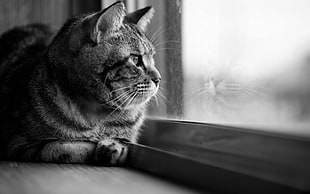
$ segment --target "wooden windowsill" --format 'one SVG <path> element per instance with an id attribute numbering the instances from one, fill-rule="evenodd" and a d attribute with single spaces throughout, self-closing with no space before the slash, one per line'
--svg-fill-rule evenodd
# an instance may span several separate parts
<path id="1" fill-rule="evenodd" d="M 78 194 L 122 194 L 126 193 L 143 194 L 195 194 L 200 192 L 150 175 L 130 168 L 118 167 L 103 167 L 75 164 L 63 164 L 41 163 L 2 162 L 0 162 L 0 193 L 3 194 L 9 193 L 16 194 L 33 194 L 37 193 L 42 194 L 67 194 L 71 193 Z"/>
<path id="2" fill-rule="evenodd" d="M 306 138 L 299 138 L 235 128 L 233 127 L 180 121 L 148 119 L 145 124 L 143 133 L 140 140 L 140 144 L 128 144 L 129 148 L 128 167 L 102 167 L 86 165 L 66 164 L 0 162 L 0 193 L 110 193 L 208 193 L 212 192 L 221 193 L 310 193 L 310 141 Z"/>
<path id="3" fill-rule="evenodd" d="M 190 185 L 210 191 L 211 190 L 228 193 L 305 193 L 310 192 L 310 140 L 307 138 L 300 138 L 291 136 L 218 125 L 199 123 L 172 120 L 148 119 L 145 125 L 144 131 L 140 143 L 145 145 L 130 145 L 131 149 L 129 163 L 136 168 L 162 176 L 171 178 Z"/>

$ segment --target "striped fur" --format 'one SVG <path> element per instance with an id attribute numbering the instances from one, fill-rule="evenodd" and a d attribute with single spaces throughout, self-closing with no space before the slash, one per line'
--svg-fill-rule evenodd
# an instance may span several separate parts
<path id="1" fill-rule="evenodd" d="M 1 63 L 0 68 L 0 122 L 1 154 L 2 158 L 17 160 L 75 163 L 95 162 L 106 165 L 115 165 L 125 161 L 127 149 L 120 139 L 136 143 L 139 133 L 139 129 L 143 122 L 147 103 L 157 92 L 160 75 L 153 63 L 154 48 L 143 32 L 153 13 L 153 9 L 148 7 L 126 16 L 123 3 L 118 2 L 103 10 L 93 14 L 77 16 L 68 20 L 54 37 L 52 32 L 46 25 L 29 25 L 11 30 L 4 34 L 0 39 L 0 50 L 3 51 L 0 56 Z"/>

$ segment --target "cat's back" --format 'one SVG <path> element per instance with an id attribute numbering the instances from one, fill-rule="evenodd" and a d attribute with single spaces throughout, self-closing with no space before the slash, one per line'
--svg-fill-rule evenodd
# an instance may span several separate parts
<path id="1" fill-rule="evenodd" d="M 28 57 L 32 57 L 36 55 L 45 50 L 51 39 L 53 35 L 53 30 L 49 26 L 41 24 L 31 24 L 23 26 L 16 27 L 8 31 L 1 35 L 0 40 L 0 68 L 7 64 L 11 64 L 21 59 L 25 59 Z"/>
<path id="2" fill-rule="evenodd" d="M 11 127 L 16 127 L 20 124 L 19 119 L 21 116 L 25 114 L 25 107 L 23 102 L 27 100 L 28 91 L 28 86 L 31 75 L 36 65 L 38 64 L 41 57 L 45 51 L 53 35 L 53 31 L 48 26 L 40 24 L 33 24 L 14 28 L 1 35 L 0 40 L 0 129 L 1 141 L 0 145 L 4 142 L 3 138 L 8 139 Z"/>
<path id="3" fill-rule="evenodd" d="M 5 98 L 9 97 L 13 91 L 20 91 L 21 88 L 25 88 L 25 86 L 33 68 L 36 65 L 39 58 L 45 51 L 53 35 L 53 30 L 47 26 L 42 24 L 32 24 L 23 26 L 20 27 L 16 27 L 8 31 L 1 35 L 0 40 L 0 103 L 6 103 Z"/>

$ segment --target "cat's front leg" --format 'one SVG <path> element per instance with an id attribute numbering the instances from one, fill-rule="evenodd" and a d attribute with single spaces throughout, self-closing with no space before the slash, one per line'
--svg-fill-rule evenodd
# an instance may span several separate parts
<path id="1" fill-rule="evenodd" d="M 126 145 L 120 142 L 122 140 L 105 138 L 97 143 L 78 141 L 54 141 L 50 142 L 46 141 L 36 141 L 21 137 L 19 137 L 10 143 L 8 153 L 9 159 L 13 160 L 32 161 L 46 162 L 65 163 L 91 163 L 96 162 L 96 164 L 108 166 L 123 164 L 127 156 L 128 149 Z"/>
<path id="2" fill-rule="evenodd" d="M 41 161 L 50 162 L 71 163 L 91 163 L 94 161 L 93 156 L 94 158 L 94 153 L 96 146 L 96 144 L 91 142 L 77 141 L 66 141 L 62 142 L 52 142 L 46 145 L 43 149 L 40 154 L 40 159 Z"/>
<path id="3" fill-rule="evenodd" d="M 32 138 L 31 140 L 22 137 L 18 137 L 13 141 L 11 143 L 8 150 L 8 158 L 12 160 L 30 161 L 62 163 L 90 163 L 94 161 L 94 152 L 97 144 L 91 142 L 77 141 L 34 141 Z"/>
<path id="4" fill-rule="evenodd" d="M 123 164 L 125 162 L 127 155 L 128 151 L 128 147 L 119 140 L 117 139 L 112 139 L 108 138 L 102 140 L 97 144 L 95 152 L 95 160 L 98 164 L 108 166 Z"/>

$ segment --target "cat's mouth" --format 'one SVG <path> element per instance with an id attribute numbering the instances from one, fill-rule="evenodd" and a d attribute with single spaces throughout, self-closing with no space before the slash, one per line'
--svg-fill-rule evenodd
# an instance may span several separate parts
<path id="1" fill-rule="evenodd" d="M 143 81 L 145 82 L 137 83 L 127 87 L 126 89 L 122 90 L 122 87 L 121 87 L 114 89 L 113 98 L 114 100 L 111 101 L 112 104 L 117 107 L 122 108 L 134 108 L 134 106 L 137 106 L 145 104 L 157 93 L 158 87 L 155 83 L 147 81 Z"/>
<path id="2" fill-rule="evenodd" d="M 155 94 L 157 91 L 157 86 L 151 82 L 143 82 L 138 84 L 137 83 L 136 89 L 137 93 L 139 93 L 141 95 L 155 95 Z"/>
<path id="3" fill-rule="evenodd" d="M 155 96 L 158 90 L 158 85 L 151 81 L 150 82 L 146 81 L 145 82 L 139 83 L 135 88 L 135 95 L 136 95 L 135 99 L 132 104 L 135 105 L 144 104 L 148 102 L 153 96 Z"/>

